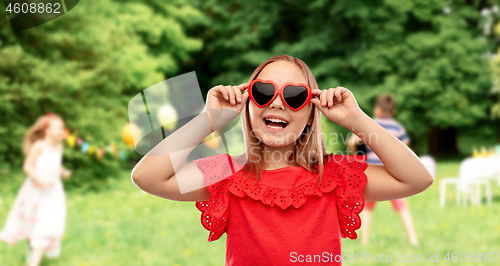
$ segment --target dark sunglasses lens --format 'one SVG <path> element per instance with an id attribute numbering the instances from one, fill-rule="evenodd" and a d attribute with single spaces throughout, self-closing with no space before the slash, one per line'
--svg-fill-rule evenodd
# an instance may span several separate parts
<path id="1" fill-rule="evenodd" d="M 306 87 L 302 86 L 297 86 L 289 85 L 284 88 L 283 94 L 285 99 L 285 100 L 289 106 L 293 108 L 294 109 L 296 109 L 303 105 L 306 101 L 308 97 L 308 91 Z"/>
<path id="2" fill-rule="evenodd" d="M 269 83 L 255 82 L 252 87 L 252 95 L 255 101 L 260 105 L 264 105 L 270 102 L 273 97 L 275 93 L 275 88 L 273 84 Z"/>

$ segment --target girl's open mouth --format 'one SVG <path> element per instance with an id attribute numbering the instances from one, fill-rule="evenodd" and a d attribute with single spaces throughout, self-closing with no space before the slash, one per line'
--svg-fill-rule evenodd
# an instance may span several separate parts
<path id="1" fill-rule="evenodd" d="M 280 130 L 286 128 L 286 127 L 288 124 L 288 122 L 278 118 L 271 117 L 267 118 L 264 118 L 263 120 L 266 126 L 272 129 L 275 129 Z"/>

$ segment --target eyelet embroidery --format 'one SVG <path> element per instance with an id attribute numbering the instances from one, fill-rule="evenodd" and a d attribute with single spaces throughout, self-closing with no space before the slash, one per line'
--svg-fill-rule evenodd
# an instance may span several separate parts
<path id="1" fill-rule="evenodd" d="M 320 185 L 317 180 L 308 182 L 292 190 L 283 190 L 257 183 L 254 187 L 254 179 L 233 178 L 225 179 L 230 172 L 229 163 L 230 157 L 226 154 L 220 154 L 193 161 L 203 169 L 209 169 L 210 176 L 206 176 L 207 187 L 210 193 L 210 199 L 206 201 L 196 202 L 196 206 L 202 213 L 201 219 L 204 228 L 210 231 L 208 242 L 219 239 L 226 230 L 227 226 L 226 222 L 229 214 L 229 201 L 232 193 L 239 197 L 247 196 L 255 200 L 259 200 L 270 207 L 278 206 L 284 210 L 291 206 L 299 209 L 307 200 L 308 196 L 320 197 L 325 193 L 335 190 L 341 237 L 353 239 L 357 238 L 356 230 L 360 228 L 361 224 L 359 213 L 364 209 L 364 198 L 362 193 L 368 180 L 364 172 L 367 167 L 366 156 L 342 155 L 329 154 L 325 159 L 325 165 L 323 178 Z M 223 165 L 222 169 L 212 168 L 218 164 L 212 161 L 217 161 Z"/>
<path id="2" fill-rule="evenodd" d="M 334 155 L 334 159 L 336 162 L 340 162 L 343 174 L 347 177 L 345 178 L 338 179 L 339 183 L 336 189 L 336 194 L 337 206 L 342 238 L 356 239 L 357 235 L 355 231 L 360 228 L 361 224 L 359 213 L 363 210 L 365 201 L 362 192 L 363 192 L 367 182 L 367 178 L 364 172 L 368 166 L 366 163 L 366 155 L 362 156 L 355 156 L 351 155 L 342 157 L 344 155 Z"/>
<path id="3" fill-rule="evenodd" d="M 202 213 L 201 218 L 201 222 L 204 228 L 210 232 L 208 240 L 210 242 L 218 239 L 223 235 L 227 228 L 227 220 L 229 212 L 229 202 L 231 194 L 228 190 L 231 180 L 227 178 L 231 170 L 230 165 L 231 157 L 227 154 L 219 154 L 192 161 L 192 163 L 197 163 L 200 168 L 205 172 L 205 182 L 210 194 L 209 201 L 198 201 L 195 205 Z M 217 165 L 223 165 L 219 169 Z"/>

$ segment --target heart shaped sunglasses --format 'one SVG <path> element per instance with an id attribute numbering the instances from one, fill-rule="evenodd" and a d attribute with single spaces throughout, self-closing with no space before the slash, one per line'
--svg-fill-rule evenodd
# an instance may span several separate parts
<path id="1" fill-rule="evenodd" d="M 280 88 L 278 88 L 277 84 L 270 80 L 254 79 L 249 85 L 248 90 L 250 99 L 258 106 L 262 108 L 273 102 L 277 95 L 280 94 L 284 103 L 292 110 L 295 111 L 299 110 L 308 104 L 312 96 L 312 92 L 309 86 L 303 83 L 295 83 L 289 82 L 285 84 Z"/>

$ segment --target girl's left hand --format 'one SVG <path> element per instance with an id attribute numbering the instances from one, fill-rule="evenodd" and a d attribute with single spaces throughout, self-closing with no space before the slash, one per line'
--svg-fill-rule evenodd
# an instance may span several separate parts
<path id="1" fill-rule="evenodd" d="M 331 88 L 327 90 L 322 90 L 316 89 L 312 91 L 313 98 L 310 101 L 319 108 L 322 113 L 330 120 L 336 123 L 349 129 L 350 123 L 356 119 L 363 111 L 359 107 L 351 91 L 343 87 L 337 87 L 335 88 Z M 318 98 L 313 97 L 315 96 Z"/>
<path id="2" fill-rule="evenodd" d="M 72 172 L 69 170 L 63 168 L 62 170 L 62 174 L 61 172 L 63 178 L 67 179 L 71 176 Z"/>

